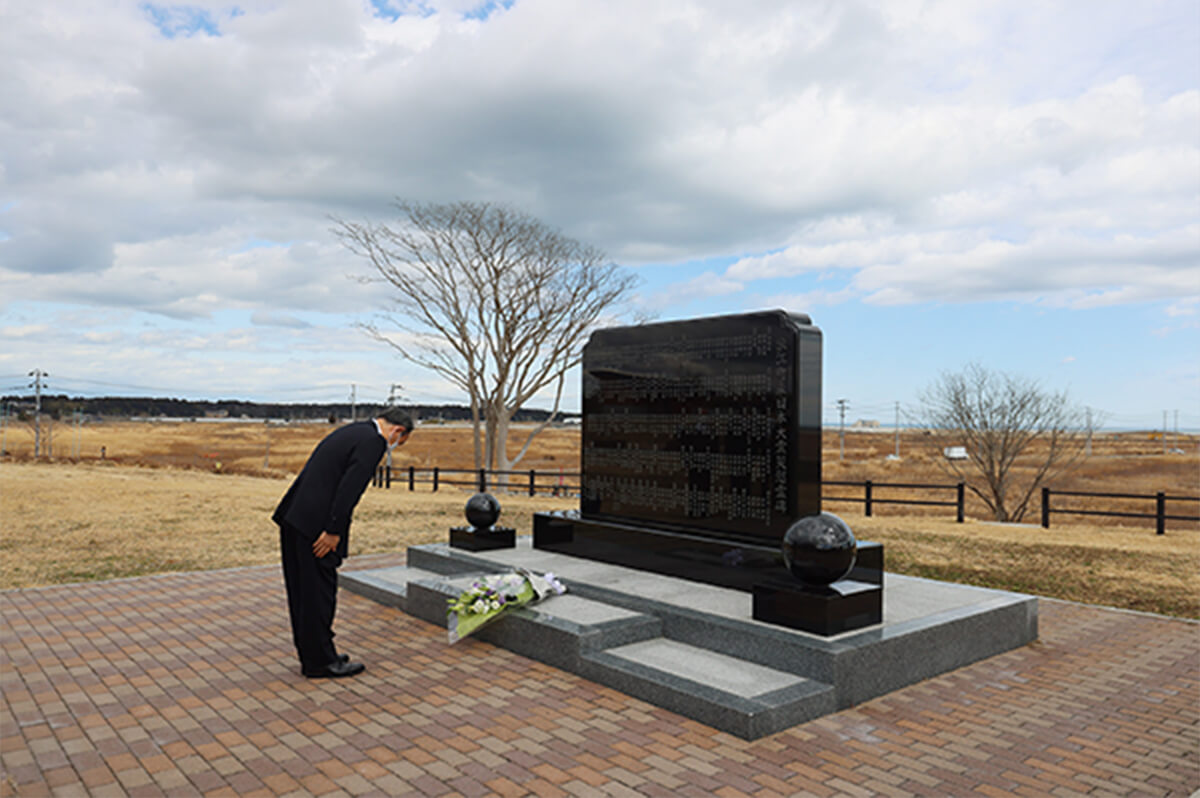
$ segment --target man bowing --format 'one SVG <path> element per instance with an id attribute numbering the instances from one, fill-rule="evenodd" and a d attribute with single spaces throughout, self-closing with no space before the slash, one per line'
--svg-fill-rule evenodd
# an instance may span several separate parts
<path id="1" fill-rule="evenodd" d="M 365 670 L 365 665 L 338 654 L 334 646 L 332 626 L 336 608 L 337 569 L 348 554 L 348 537 L 352 513 L 386 450 L 405 443 L 414 427 L 409 413 L 392 407 L 373 420 L 348 424 L 327 435 L 316 447 L 271 517 L 279 525 L 283 568 L 294 642 L 300 659 L 302 675 L 311 678 L 331 678 L 353 676 Z"/>

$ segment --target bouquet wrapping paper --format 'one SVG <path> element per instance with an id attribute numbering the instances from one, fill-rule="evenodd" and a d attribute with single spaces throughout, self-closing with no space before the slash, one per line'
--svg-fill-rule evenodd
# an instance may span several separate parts
<path id="1" fill-rule="evenodd" d="M 452 644 L 472 634 L 511 610 L 538 602 L 549 596 L 565 593 L 566 587 L 550 572 L 540 576 L 525 569 L 519 568 L 510 573 L 485 575 L 476 579 L 471 586 L 456 598 L 448 600 L 448 641 Z"/>

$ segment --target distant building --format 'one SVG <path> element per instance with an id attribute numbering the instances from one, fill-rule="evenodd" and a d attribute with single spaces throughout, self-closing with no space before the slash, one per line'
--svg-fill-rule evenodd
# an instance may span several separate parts
<path id="1" fill-rule="evenodd" d="M 858 419 L 852 424 L 852 429 L 876 429 L 881 427 L 879 420 L 869 419 Z"/>

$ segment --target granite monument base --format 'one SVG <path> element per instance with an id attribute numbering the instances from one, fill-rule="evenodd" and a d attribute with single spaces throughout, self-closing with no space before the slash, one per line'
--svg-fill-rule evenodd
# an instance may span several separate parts
<path id="1" fill-rule="evenodd" d="M 754 619 L 821 634 L 834 634 L 880 622 L 882 602 L 883 545 L 868 541 L 859 542 L 855 567 L 832 589 L 806 588 L 790 576 L 780 548 L 748 542 L 738 542 L 665 529 L 586 519 L 573 511 L 534 514 L 533 547 L 541 549 L 754 593 Z"/>
<path id="2" fill-rule="evenodd" d="M 1031 642 L 1037 638 L 1037 599 L 1030 596 L 891 574 L 879 574 L 885 586 L 881 622 L 861 629 L 825 636 L 754 620 L 752 593 L 535 549 L 529 536 L 521 536 L 515 548 L 473 552 L 435 543 L 408 548 L 408 566 L 339 573 L 341 586 L 444 628 L 447 603 L 481 574 L 505 572 L 515 567 L 557 574 L 570 592 L 510 613 L 476 633 L 478 639 L 562 669 L 743 738 L 756 739 Z M 456 645 L 477 645 L 471 638 Z"/>

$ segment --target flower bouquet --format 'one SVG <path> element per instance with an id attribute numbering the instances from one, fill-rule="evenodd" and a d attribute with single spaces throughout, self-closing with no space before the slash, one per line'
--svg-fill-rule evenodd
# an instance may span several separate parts
<path id="1" fill-rule="evenodd" d="M 508 610 L 531 604 L 551 595 L 560 595 L 567 590 L 551 572 L 538 576 L 524 569 L 515 569 L 513 573 L 488 575 L 476 579 L 471 586 L 456 598 L 448 600 L 448 641 L 452 644 L 473 633 Z"/>

